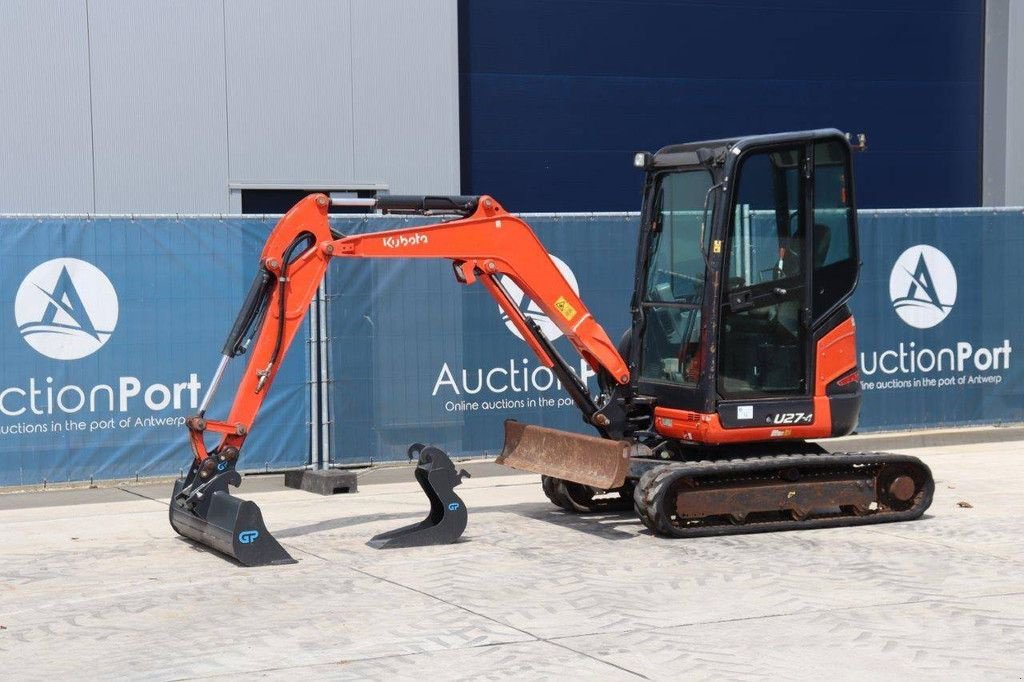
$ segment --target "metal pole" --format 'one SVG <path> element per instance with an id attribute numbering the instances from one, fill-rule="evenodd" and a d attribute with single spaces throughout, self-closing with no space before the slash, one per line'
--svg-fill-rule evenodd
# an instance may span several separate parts
<path id="1" fill-rule="evenodd" d="M 752 230 L 751 229 L 751 213 L 749 204 L 743 204 L 741 208 L 742 213 L 743 247 L 743 255 L 744 273 L 745 281 L 748 286 L 754 283 L 752 268 L 754 246 L 751 241 Z"/>
<path id="2" fill-rule="evenodd" d="M 200 405 L 199 413 L 200 417 L 204 415 L 218 387 L 230 358 L 229 356 L 223 355 L 209 387 L 206 392 Z"/>
<path id="3" fill-rule="evenodd" d="M 330 197 L 330 204 L 333 206 L 361 207 L 372 208 L 376 206 L 376 199 L 372 198 Z"/>
<path id="4" fill-rule="evenodd" d="M 318 389 L 319 377 L 319 354 L 317 348 L 318 326 L 318 307 L 315 301 L 310 304 L 309 317 L 309 337 L 308 348 L 310 367 L 307 382 L 309 386 L 309 397 L 310 401 L 308 417 L 308 429 L 310 452 L 310 464 L 313 469 L 322 469 L 322 457 L 319 446 L 319 393 Z"/>
<path id="5" fill-rule="evenodd" d="M 319 332 L 318 336 L 319 366 L 320 374 L 318 383 L 320 392 L 320 434 L 321 442 L 320 449 L 323 454 L 323 469 L 330 468 L 333 457 L 330 435 L 331 424 L 329 411 L 330 381 L 329 352 L 329 339 L 327 301 L 326 291 L 328 278 L 326 276 L 317 289 L 316 303 L 318 310 Z"/>

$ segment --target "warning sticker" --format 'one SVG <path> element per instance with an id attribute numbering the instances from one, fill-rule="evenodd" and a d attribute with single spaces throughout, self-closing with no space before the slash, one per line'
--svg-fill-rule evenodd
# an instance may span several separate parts
<path id="1" fill-rule="evenodd" d="M 573 306 L 568 302 L 564 296 L 560 296 L 555 302 L 556 309 L 564 316 L 567 321 L 571 321 L 576 316 L 577 312 Z"/>

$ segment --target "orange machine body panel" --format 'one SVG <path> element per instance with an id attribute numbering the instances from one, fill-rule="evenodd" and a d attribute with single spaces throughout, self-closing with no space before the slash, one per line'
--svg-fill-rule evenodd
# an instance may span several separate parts
<path id="1" fill-rule="evenodd" d="M 855 325 L 852 315 L 824 335 L 816 344 L 815 360 L 814 421 L 808 425 L 786 424 L 725 429 L 717 412 L 710 414 L 655 406 L 654 414 L 654 428 L 661 435 L 679 440 L 709 445 L 778 440 L 803 440 L 833 437 L 831 398 L 825 393 L 829 384 L 847 375 L 856 380 L 856 358 Z"/>

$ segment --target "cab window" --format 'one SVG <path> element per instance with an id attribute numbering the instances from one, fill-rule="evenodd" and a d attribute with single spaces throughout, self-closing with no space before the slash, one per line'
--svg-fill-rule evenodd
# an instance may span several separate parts
<path id="1" fill-rule="evenodd" d="M 806 333 L 802 315 L 806 293 L 806 249 L 808 245 L 805 193 L 806 158 L 801 145 L 750 153 L 741 159 L 727 244 L 726 290 L 722 300 L 718 386 L 720 395 L 727 398 L 744 398 L 785 394 L 803 394 L 806 386 L 804 348 Z"/>
<path id="2" fill-rule="evenodd" d="M 696 384 L 700 374 L 701 305 L 705 281 L 705 262 L 701 244 L 704 202 L 713 181 L 710 173 L 702 168 L 663 174 L 657 181 L 652 216 L 650 250 L 642 304 L 646 321 L 641 350 L 641 378 L 651 380 L 690 385 Z M 703 235 L 705 246 L 710 238 L 710 228 L 706 228 Z"/>
<path id="3" fill-rule="evenodd" d="M 814 184 L 814 259 L 812 308 L 815 319 L 819 320 L 850 294 L 855 286 L 858 268 L 855 245 L 855 218 L 850 201 L 849 173 L 849 154 L 845 145 L 835 140 L 815 143 L 814 148 L 815 173 Z"/>

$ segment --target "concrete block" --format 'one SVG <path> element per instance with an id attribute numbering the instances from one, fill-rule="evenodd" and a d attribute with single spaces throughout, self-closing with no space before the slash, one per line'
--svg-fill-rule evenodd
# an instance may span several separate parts
<path id="1" fill-rule="evenodd" d="M 322 495 L 331 495 L 341 493 L 355 493 L 358 489 L 357 475 L 354 471 L 336 470 L 299 470 L 285 472 L 285 486 Z"/>

